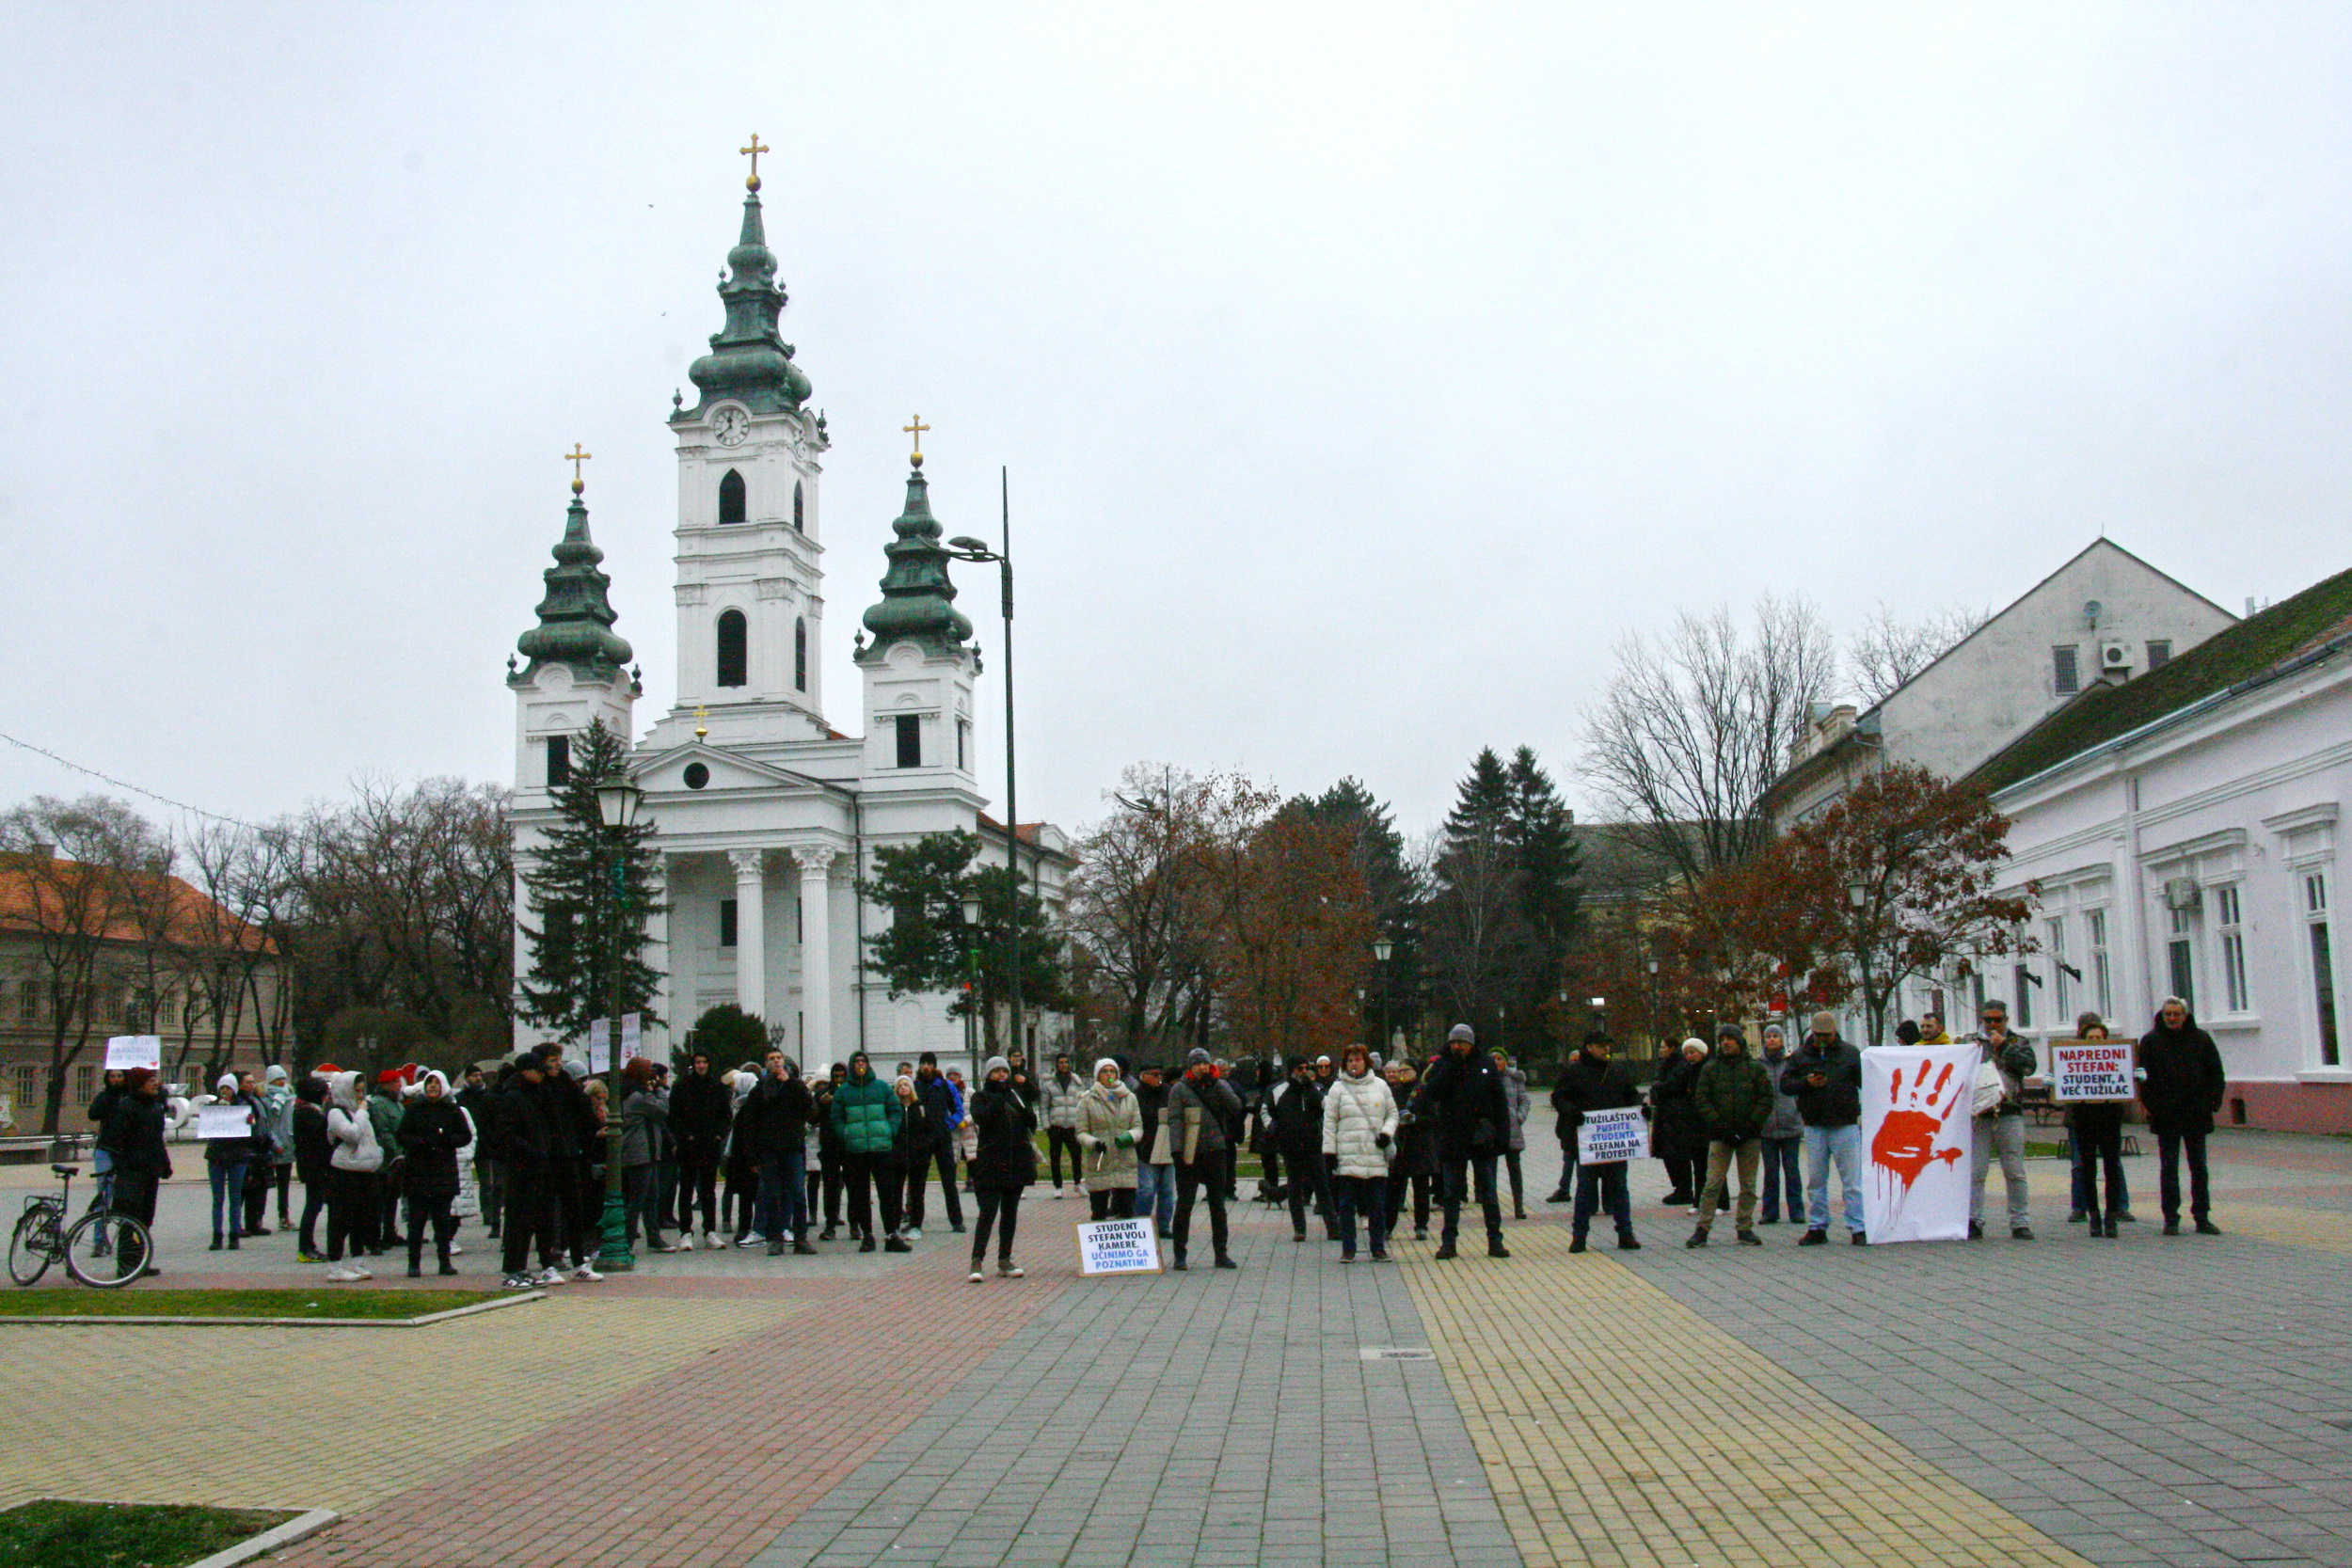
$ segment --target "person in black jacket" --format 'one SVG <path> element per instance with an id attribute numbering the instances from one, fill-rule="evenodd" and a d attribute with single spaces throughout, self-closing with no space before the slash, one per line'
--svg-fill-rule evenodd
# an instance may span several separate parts
<path id="1" fill-rule="evenodd" d="M 1578 1130 L 1588 1113 L 1639 1106 L 1641 1094 L 1625 1066 L 1613 1062 L 1613 1043 L 1604 1030 L 1588 1031 L 1578 1055 L 1564 1069 L 1551 1099 L 1559 1114 L 1563 1142 L 1573 1156 Z M 1639 1250 L 1640 1244 L 1633 1230 L 1625 1161 L 1575 1164 L 1576 1194 L 1572 1218 L 1571 1252 L 1584 1251 L 1592 1217 L 1604 1207 L 1615 1224 L 1620 1250 Z"/>
<path id="2" fill-rule="evenodd" d="M 420 1277 L 424 1227 L 431 1225 L 440 1275 L 456 1275 L 450 1250 L 458 1224 L 451 1210 L 459 1188 L 459 1151 L 474 1142 L 468 1117 L 450 1094 L 447 1076 L 435 1069 L 424 1074 L 419 1095 L 408 1104 L 396 1135 L 405 1162 L 403 1187 L 406 1207 L 406 1239 L 409 1277 Z"/>
<path id="3" fill-rule="evenodd" d="M 105 1124 L 98 1135 L 97 1146 L 109 1154 L 113 1178 L 111 1212 L 153 1227 L 158 1183 L 173 1175 L 165 1132 L 167 1111 L 162 1101 L 162 1082 L 154 1069 L 143 1067 L 127 1069 L 122 1094 L 109 1105 Z M 136 1247 L 124 1231 L 118 1246 L 118 1267 L 129 1268 Z M 144 1272 L 151 1275 L 161 1272 L 151 1263 Z"/>
<path id="4" fill-rule="evenodd" d="M 812 1118 L 818 1130 L 819 1148 L 818 1183 L 821 1196 L 822 1227 L 818 1240 L 833 1241 L 841 1221 L 842 1201 L 847 1185 L 847 1148 L 834 1127 L 831 1112 L 834 1095 L 848 1079 L 847 1063 L 834 1062 L 826 1079 L 812 1087 L 814 1108 Z M 853 1218 L 850 1225 L 854 1238 L 866 1239 Z M 812 1218 L 818 1205 L 811 1203 Z"/>
<path id="5" fill-rule="evenodd" d="M 332 1148 L 327 1132 L 326 1110 L 327 1085 L 314 1074 L 306 1074 L 295 1086 L 296 1102 L 293 1114 L 294 1171 L 305 1191 L 298 1229 L 298 1262 L 322 1263 L 327 1261 L 316 1243 L 316 1226 L 320 1215 L 326 1211 L 332 1177 L 330 1162 Z"/>
<path id="6" fill-rule="evenodd" d="M 1807 1227 L 1799 1245 L 1826 1244 L 1829 1221 L 1828 1184 L 1830 1164 L 1835 1161 L 1842 1180 L 1842 1212 L 1853 1245 L 1867 1243 L 1860 1174 L 1863 1154 L 1860 1132 L 1862 1065 L 1859 1052 L 1839 1038 L 1836 1015 L 1824 1010 L 1814 1015 L 1811 1033 L 1782 1070 L 1780 1088 L 1796 1098 L 1804 1133 Z"/>
<path id="7" fill-rule="evenodd" d="M 2211 1221 L 2206 1144 L 2226 1092 L 2227 1073 L 2211 1036 L 2196 1024 L 2185 1000 L 2168 996 L 2161 1005 L 2153 1029 L 2139 1041 L 2137 1069 L 2140 1100 L 2160 1149 L 2160 1200 L 2166 1235 L 2178 1235 L 2181 1208 L 2179 1161 L 2186 1153 L 2190 1180 L 2190 1212 L 2198 1234 L 2220 1234 L 2219 1227 Z"/>
<path id="8" fill-rule="evenodd" d="M 1446 1052 L 1432 1067 L 1413 1102 L 1417 1117 L 1434 1122 L 1440 1165 L 1442 1226 L 1435 1260 L 1456 1258 L 1460 1211 L 1472 1180 L 1485 1220 L 1489 1258 L 1503 1259 L 1511 1256 L 1504 1244 L 1496 1179 L 1497 1157 L 1507 1148 L 1512 1122 L 1504 1082 L 1492 1059 L 1477 1052 L 1474 1032 L 1469 1024 L 1455 1024 L 1449 1033 Z"/>
<path id="9" fill-rule="evenodd" d="M 759 1196 L 754 1233 L 766 1238 L 770 1256 L 782 1256 L 787 1248 L 800 1255 L 814 1255 L 816 1248 L 806 1236 L 809 1219 L 805 1177 L 805 1146 L 808 1122 L 816 1113 L 816 1099 L 799 1076 L 797 1066 L 779 1050 L 768 1052 L 764 1075 L 746 1100 L 738 1119 L 738 1136 L 746 1138 L 759 1164 Z"/>
<path id="10" fill-rule="evenodd" d="M 965 1228 L 956 1174 L 954 1137 L 961 1119 L 958 1110 L 958 1095 L 953 1085 L 941 1074 L 935 1053 L 926 1050 L 920 1056 L 914 1079 L 924 1111 L 923 1125 L 928 1136 L 922 1147 L 912 1151 L 904 1211 L 905 1227 L 919 1232 L 926 1208 L 926 1193 L 933 1168 L 937 1170 L 951 1232 L 963 1233 Z"/>
<path id="11" fill-rule="evenodd" d="M 548 1064 L 547 1058 L 533 1053 L 520 1057 L 504 1076 L 492 1102 L 492 1120 L 506 1176 L 502 1229 L 504 1287 L 523 1290 L 555 1276 L 561 1258 L 556 1227 L 558 1215 L 549 1103 L 542 1094 Z M 541 1263 L 540 1273 L 532 1275 L 528 1263 L 535 1241 Z"/>
<path id="12" fill-rule="evenodd" d="M 571 1278 L 591 1281 L 602 1278 L 592 1264 L 600 1248 L 601 1165 L 609 1151 L 603 1125 L 579 1077 L 565 1065 L 562 1045 L 550 1041 L 539 1047 L 543 1078 L 535 1089 L 544 1109 L 549 1149 L 548 1180 L 557 1218 L 556 1239 L 559 1252 L 569 1258 Z"/>
<path id="13" fill-rule="evenodd" d="M 1399 1112 L 1398 1128 L 1393 1141 L 1386 1202 L 1391 1241 L 1400 1232 L 1409 1190 L 1414 1226 L 1413 1238 L 1418 1241 L 1427 1240 L 1434 1185 L 1438 1178 L 1438 1162 L 1434 1129 L 1411 1108 L 1421 1077 L 1408 1054 L 1391 1063 L 1386 1072 Z"/>
<path id="14" fill-rule="evenodd" d="M 1663 1164 L 1670 1189 L 1661 1201 L 1667 1205 L 1695 1205 L 1705 1154 L 1703 1134 L 1694 1138 L 1696 1116 L 1692 1101 L 1696 1073 L 1706 1058 L 1703 1045 L 1695 1053 L 1684 1044 L 1662 1042 L 1650 1092 L 1652 1153 Z"/>
<path id="15" fill-rule="evenodd" d="M 259 1098 L 245 1093 L 235 1073 L 224 1072 L 215 1083 L 215 1108 L 242 1111 L 246 1132 L 244 1136 L 206 1139 L 206 1163 L 211 1183 L 213 1230 L 210 1251 L 228 1250 L 238 1250 L 247 1166 L 258 1151 L 266 1158 L 267 1142 Z"/>
<path id="16" fill-rule="evenodd" d="M 972 1098 L 970 1113 L 977 1133 L 978 1148 L 970 1168 L 977 1212 L 973 1236 L 970 1281 L 980 1282 L 993 1225 L 998 1231 L 998 1275 L 1019 1279 L 1024 1272 L 1011 1261 L 1020 1199 L 1025 1189 L 1036 1181 L 1036 1151 L 1030 1137 L 1036 1124 L 1029 1101 L 1015 1091 L 1008 1059 L 990 1057 L 983 1069 L 981 1085 Z"/>
<path id="17" fill-rule="evenodd" d="M 687 1068 L 671 1092 L 669 1120 L 679 1173 L 676 1221 L 681 1233 L 681 1249 L 691 1250 L 695 1238 L 694 1214 L 699 1204 L 705 1243 L 714 1248 L 723 1244 L 718 1231 L 717 1182 L 733 1115 L 732 1095 L 713 1071 L 708 1052 L 698 1049 L 691 1052 Z"/>
<path id="18" fill-rule="evenodd" d="M 1324 1094 L 1314 1080 L 1313 1064 L 1304 1055 L 1292 1059 L 1288 1080 L 1265 1091 L 1271 1123 L 1271 1145 L 1291 1173 L 1287 1194 L 1295 1242 L 1306 1241 L 1306 1215 L 1311 1203 L 1319 1214 L 1330 1215 L 1330 1193 L 1325 1159 L 1321 1149 Z M 1337 1226 L 1327 1216 L 1325 1228 L 1329 1239 L 1338 1240 Z"/>
<path id="19" fill-rule="evenodd" d="M 479 1193 L 480 1211 L 491 1239 L 499 1238 L 503 1207 L 503 1169 L 492 1141 L 491 1090 L 479 1065 L 467 1066 L 453 1101 L 469 1117 L 477 1132 L 469 1155 L 474 1163 Z"/>

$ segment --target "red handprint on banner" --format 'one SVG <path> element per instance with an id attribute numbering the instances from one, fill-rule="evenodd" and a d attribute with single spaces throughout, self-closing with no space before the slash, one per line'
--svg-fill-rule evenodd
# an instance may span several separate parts
<path id="1" fill-rule="evenodd" d="M 1893 1175 L 1906 1192 L 1930 1164 L 1939 1161 L 1956 1164 L 1966 1152 L 1958 1147 L 1936 1148 L 1958 1104 L 1963 1084 L 1955 1085 L 1955 1065 L 1947 1062 L 1931 1085 L 1927 1082 L 1930 1064 L 1922 1063 L 1906 1101 L 1903 1069 L 1896 1069 L 1889 1087 L 1889 1109 L 1871 1144 L 1871 1164 Z"/>

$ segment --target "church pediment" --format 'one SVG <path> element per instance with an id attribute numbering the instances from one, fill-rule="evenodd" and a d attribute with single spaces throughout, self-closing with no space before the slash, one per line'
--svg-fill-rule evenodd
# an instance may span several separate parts
<path id="1" fill-rule="evenodd" d="M 691 742 L 668 750 L 640 763 L 633 772 L 640 786 L 651 794 L 711 794 L 748 789 L 811 788 L 818 786 L 807 777 L 700 742 Z"/>

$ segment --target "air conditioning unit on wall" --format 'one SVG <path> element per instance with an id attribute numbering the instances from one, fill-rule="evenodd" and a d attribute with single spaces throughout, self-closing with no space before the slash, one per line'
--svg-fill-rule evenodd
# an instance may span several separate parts
<path id="1" fill-rule="evenodd" d="M 2200 907 L 2201 896 L 2201 887 L 2194 878 L 2179 877 L 2167 879 L 2162 889 L 2167 908 L 2173 911 L 2191 911 Z"/>
<path id="2" fill-rule="evenodd" d="M 2101 666 L 2103 673 L 2128 673 L 2134 664 L 2131 644 L 2121 641 L 2106 641 L 2102 642 L 2100 651 Z"/>

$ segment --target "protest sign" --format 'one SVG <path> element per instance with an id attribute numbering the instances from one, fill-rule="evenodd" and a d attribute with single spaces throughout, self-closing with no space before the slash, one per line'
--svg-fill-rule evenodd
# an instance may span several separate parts
<path id="1" fill-rule="evenodd" d="M 246 1105 L 230 1103 L 207 1105 L 197 1108 L 197 1136 L 200 1140 L 247 1137 L 253 1132 L 253 1112 Z"/>
<path id="2" fill-rule="evenodd" d="M 2063 1103 L 2127 1101 L 2135 1098 L 2134 1069 L 2135 1044 L 2129 1040 L 2096 1041 L 2059 1039 L 2049 1041 L 2052 1101 Z"/>
<path id="3" fill-rule="evenodd" d="M 640 1054 L 641 1034 L 641 1014 L 633 1012 L 622 1014 L 618 1061 L 623 1064 Z"/>
<path id="4" fill-rule="evenodd" d="M 1576 1134 L 1579 1164 L 1597 1164 L 1617 1163 L 1645 1158 L 1649 1155 L 1649 1127 L 1638 1107 L 1586 1112 Z"/>
<path id="5" fill-rule="evenodd" d="M 161 1037 L 150 1036 L 111 1037 L 107 1041 L 104 1064 L 105 1071 L 123 1070 L 142 1067 L 160 1071 Z"/>
<path id="6" fill-rule="evenodd" d="M 608 1058 L 609 1024 L 606 1019 L 597 1019 L 590 1022 L 584 1044 L 586 1069 L 592 1076 L 610 1072 L 612 1065 Z"/>
<path id="7" fill-rule="evenodd" d="M 1076 1226 L 1082 1275 L 1090 1275 L 1123 1273 L 1160 1273 L 1161 1261 L 1152 1220 L 1147 1217 L 1086 1223 Z"/>
<path id="8" fill-rule="evenodd" d="M 1863 1053 L 1861 1133 L 1867 1159 L 1862 1180 L 1866 1229 L 1870 1243 L 1966 1239 L 1971 1198 L 1974 1126 L 1971 1099 L 1980 1047 L 1966 1043 L 1871 1048 Z"/>

